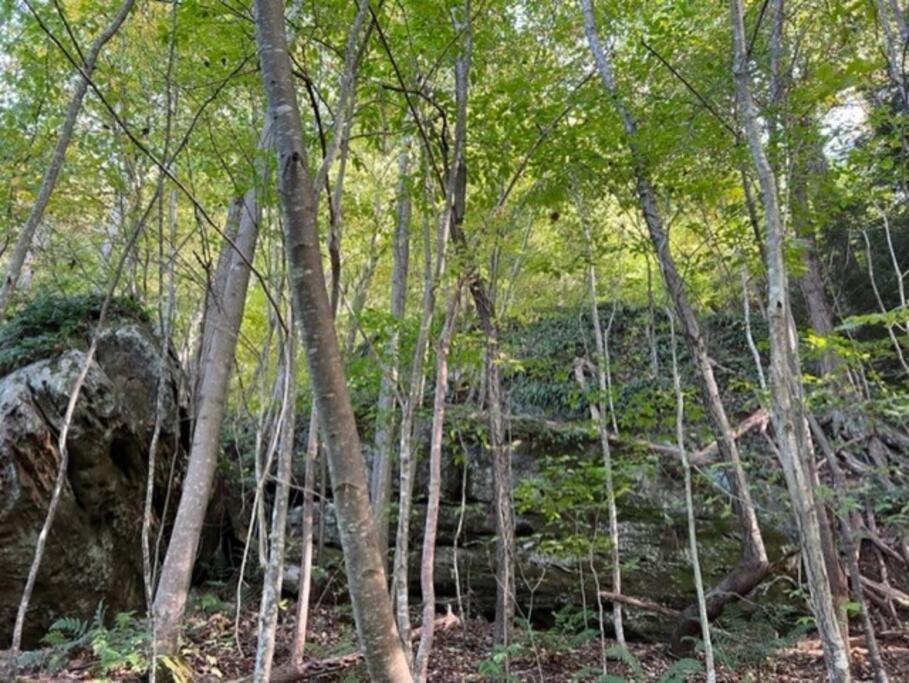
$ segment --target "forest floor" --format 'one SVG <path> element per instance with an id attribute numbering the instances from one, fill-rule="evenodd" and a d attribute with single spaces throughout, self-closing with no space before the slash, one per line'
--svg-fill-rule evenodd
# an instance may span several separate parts
<path id="1" fill-rule="evenodd" d="M 479 618 L 437 627 L 429 677 L 431 682 L 496 681 L 572 682 L 577 681 L 703 681 L 703 674 L 686 675 L 664 644 L 629 642 L 629 656 L 620 657 L 613 641 L 606 641 L 608 679 L 602 676 L 602 643 L 595 632 L 580 637 L 544 631 L 518 632 L 507 675 L 501 662 L 492 656 L 492 625 Z M 197 599 L 186 623 L 183 663 L 192 671 L 192 681 L 235 681 L 251 675 L 255 657 L 257 605 L 245 606 L 236 622 L 233 610 L 222 603 Z M 307 674 L 298 680 L 349 683 L 368 680 L 363 663 L 350 654 L 356 651 L 354 630 L 349 608 L 318 606 L 312 611 L 307 646 Z M 739 663 L 734 670 L 720 665 L 718 679 L 725 683 L 744 681 L 808 682 L 825 680 L 819 640 L 810 634 L 789 647 L 776 650 L 764 658 Z M 19 680 L 33 682 L 77 680 L 144 680 L 110 671 L 100 678 L 90 652 L 75 651 L 64 668 L 51 677 L 37 672 Z M 909 627 L 904 632 L 884 632 L 880 642 L 891 681 L 909 681 Z M 276 673 L 288 659 L 293 636 L 292 601 L 278 626 L 275 665 Z M 862 637 L 853 638 L 854 673 L 858 681 L 873 680 Z"/>

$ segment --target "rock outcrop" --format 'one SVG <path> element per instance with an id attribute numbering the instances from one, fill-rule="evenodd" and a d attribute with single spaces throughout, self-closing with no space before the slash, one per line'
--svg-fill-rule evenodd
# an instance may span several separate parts
<path id="1" fill-rule="evenodd" d="M 562 520 L 554 521 L 532 507 L 519 507 L 516 523 L 517 597 L 521 615 L 543 626 L 553 623 L 555 613 L 564 607 L 580 609 L 584 603 L 595 612 L 597 583 L 602 590 L 611 590 L 605 507 L 600 503 L 599 541 L 594 543 L 593 566 L 585 550 L 579 557 L 577 551 L 591 540 L 598 499 L 566 506 Z M 495 525 L 492 507 L 493 492 L 489 454 L 483 448 L 468 445 L 469 453 L 445 453 L 435 567 L 436 598 L 441 602 L 454 602 L 459 596 L 465 609 L 492 618 L 495 606 Z M 624 485 L 626 489 L 618 499 L 621 555 L 623 563 L 623 592 L 681 610 L 688 606 L 695 596 L 680 478 L 651 471 Z M 545 480 L 548 454 L 558 453 L 563 470 L 574 468 L 580 478 L 595 476 L 601 456 L 595 436 L 585 439 L 574 433 L 570 445 L 550 435 L 528 431 L 512 444 L 513 487 L 520 492 Z M 734 518 L 702 507 L 697 513 L 701 566 L 707 586 L 722 578 L 740 560 L 740 544 Z M 426 501 L 418 499 L 426 485 L 425 460 L 418 469 L 411 532 L 410 580 L 413 599 L 419 601 L 420 555 Z M 626 610 L 626 631 L 644 638 L 664 638 L 672 631 L 673 623 L 662 616 L 636 610 Z M 326 506 L 325 533 L 328 546 L 340 547 L 331 503 Z M 778 557 L 786 536 L 771 529 L 765 529 L 765 541 L 772 556 Z M 296 589 L 296 574 L 284 585 L 289 592 Z M 292 527 L 300 515 L 291 511 Z M 599 482 L 586 481 L 594 491 Z M 339 553 L 331 553 L 334 562 L 339 560 Z M 335 578 L 342 572 L 327 572 Z"/>
<path id="2" fill-rule="evenodd" d="M 69 457 L 67 476 L 32 597 L 24 634 L 24 645 L 34 645 L 58 616 L 90 617 L 102 601 L 109 612 L 144 609 L 141 533 L 148 467 L 147 458 L 155 421 L 161 346 L 147 325 L 137 320 L 115 324 L 103 332 L 77 405 L 67 441 Z M 0 378 L 0 649 L 9 645 L 18 604 L 34 554 L 35 543 L 46 515 L 59 465 L 57 442 L 70 393 L 86 356 L 76 343 L 68 350 L 48 354 Z M 164 379 L 167 383 L 154 478 L 152 550 L 162 521 L 170 488 L 169 508 L 174 511 L 184 462 L 186 437 L 180 375 L 175 363 L 169 365 Z"/>

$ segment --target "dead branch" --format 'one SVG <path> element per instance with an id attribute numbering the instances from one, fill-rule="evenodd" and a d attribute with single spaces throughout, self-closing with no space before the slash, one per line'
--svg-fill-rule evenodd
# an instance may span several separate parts
<path id="1" fill-rule="evenodd" d="M 607 600 L 625 605 L 645 611 L 655 613 L 673 619 L 677 619 L 681 616 L 681 612 L 674 609 L 649 600 L 625 595 L 607 591 L 601 591 L 600 596 Z"/>

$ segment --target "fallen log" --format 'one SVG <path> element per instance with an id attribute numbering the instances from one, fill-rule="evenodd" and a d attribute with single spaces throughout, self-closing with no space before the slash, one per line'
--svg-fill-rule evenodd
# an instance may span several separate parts
<path id="1" fill-rule="evenodd" d="M 674 619 L 681 617 L 682 613 L 679 611 L 664 605 L 645 599 L 607 591 L 600 591 L 601 597 L 610 601 L 619 603 L 623 605 L 658 614 Z"/>

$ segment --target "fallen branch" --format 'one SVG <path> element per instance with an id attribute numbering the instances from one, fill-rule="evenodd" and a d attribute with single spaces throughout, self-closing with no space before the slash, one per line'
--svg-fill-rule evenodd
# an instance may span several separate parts
<path id="1" fill-rule="evenodd" d="M 683 614 L 679 611 L 669 607 L 646 599 L 634 597 L 607 591 L 600 591 L 600 596 L 607 600 L 645 611 L 654 613 L 674 619 L 678 619 Z"/>
<path id="2" fill-rule="evenodd" d="M 766 409 L 761 408 L 738 424 L 732 433 L 733 439 L 737 440 L 749 432 L 756 428 L 764 429 L 768 423 L 769 419 L 769 414 Z M 703 448 L 693 453 L 689 456 L 689 460 L 692 465 L 699 466 L 710 464 L 715 456 L 718 452 L 718 446 L 715 440 Z"/>
<path id="3" fill-rule="evenodd" d="M 905 608 L 909 608 L 909 595 L 890 585 L 878 582 L 865 576 L 861 577 L 862 584 L 876 591 L 885 598 L 893 601 Z"/>

